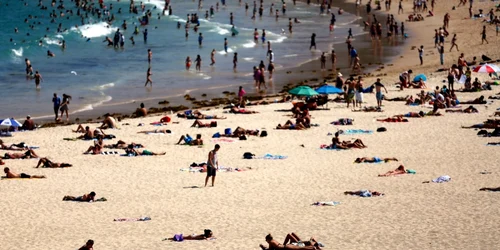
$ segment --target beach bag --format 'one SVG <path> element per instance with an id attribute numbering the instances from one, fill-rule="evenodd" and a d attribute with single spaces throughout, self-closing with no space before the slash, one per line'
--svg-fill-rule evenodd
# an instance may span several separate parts
<path id="1" fill-rule="evenodd" d="M 388 130 L 384 127 L 379 127 L 381 128 L 377 128 L 377 132 L 384 132 Z"/>
<path id="2" fill-rule="evenodd" d="M 231 135 L 232 133 L 232 129 L 231 128 L 227 128 L 224 130 L 224 134 L 227 135 Z"/>
<path id="3" fill-rule="evenodd" d="M 166 116 L 160 119 L 160 123 L 167 123 L 171 121 L 171 118 L 168 116 Z"/>
<path id="4" fill-rule="evenodd" d="M 267 137 L 268 133 L 267 135 L 267 131 L 262 131 L 260 135 L 260 137 Z"/>
<path id="5" fill-rule="evenodd" d="M 244 135 L 243 135 L 239 137 L 239 140 L 247 140 L 247 137 Z"/>
<path id="6" fill-rule="evenodd" d="M 213 138 L 220 138 L 221 136 L 219 132 L 215 133 L 212 137 Z"/>
<path id="7" fill-rule="evenodd" d="M 210 127 L 217 127 L 217 121 L 213 121 L 210 123 Z"/>
<path id="8" fill-rule="evenodd" d="M 246 159 L 253 159 L 254 154 L 253 154 L 249 152 L 245 152 L 243 155 L 243 158 Z"/>

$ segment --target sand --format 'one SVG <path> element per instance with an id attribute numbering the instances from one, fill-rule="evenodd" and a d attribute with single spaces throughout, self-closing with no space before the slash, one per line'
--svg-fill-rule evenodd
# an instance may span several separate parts
<path id="1" fill-rule="evenodd" d="M 498 147 L 484 145 L 497 139 L 476 137 L 477 131 L 459 127 L 480 123 L 490 117 L 498 106 L 497 101 L 487 105 L 474 105 L 480 110 L 479 114 L 451 114 L 442 112 L 444 116 L 412 119 L 407 123 L 380 123 L 376 119 L 414 111 L 431 111 L 430 107 L 409 107 L 400 102 L 384 102 L 384 113 L 353 112 L 343 104 L 329 103 L 329 110 L 312 111 L 313 123 L 321 125 L 305 131 L 274 130 L 276 125 L 290 119 L 289 113 L 275 111 L 290 108 L 291 103 L 249 107 L 261 113 L 252 115 L 224 114 L 222 109 L 210 109 L 207 114 L 226 115 L 229 119 L 218 121 L 218 128 L 190 128 L 192 120 L 172 119 L 180 123 L 164 126 L 173 131 L 173 135 L 143 135 L 136 132 L 158 128 L 148 124 L 158 120 L 162 116 L 125 120 L 119 129 L 106 131 L 125 141 L 143 143 L 148 150 L 168 152 L 166 156 L 130 157 L 81 154 L 93 143 L 86 141 L 63 141 L 64 137 L 75 137 L 74 127 L 60 127 L 17 133 L 11 138 L 2 138 L 7 144 L 22 142 L 41 147 L 35 152 L 56 162 L 71 162 L 75 167 L 64 169 L 34 169 L 38 160 L 5 160 L 7 166 L 16 172 L 47 175 L 47 179 L 27 180 L 0 180 L 1 227 L 2 249 L 77 249 L 89 239 L 96 241 L 95 249 L 258 249 L 266 234 L 271 233 L 281 242 L 287 233 L 294 232 L 306 239 L 312 236 L 326 245 L 325 249 L 496 249 L 499 200 L 496 193 L 478 192 L 478 188 L 499 186 Z M 221 166 L 248 169 L 241 172 L 218 173 L 215 187 L 191 188 L 204 185 L 205 174 L 179 171 L 194 162 L 203 162 L 214 145 L 210 138 L 214 133 L 239 126 L 269 131 L 265 138 L 251 137 L 247 140 L 221 144 L 219 160 Z M 395 81 L 399 71 L 410 65 L 415 73 L 428 73 L 428 91 L 441 84 L 445 74 L 432 73 L 437 65 L 417 67 L 417 52 L 409 49 L 403 58 L 384 70 L 386 82 Z M 320 150 L 319 145 L 331 143 L 331 134 L 340 129 L 356 129 L 375 130 L 383 125 L 388 132 L 365 135 L 341 136 L 342 140 L 362 139 L 368 148 L 343 151 Z M 454 19 L 455 14 L 467 9 L 452 12 L 451 28 L 461 25 L 463 37 L 459 36 L 459 46 L 470 54 L 485 51 L 493 53 L 495 40 L 491 35 L 490 45 L 477 48 L 477 41 L 466 37 L 468 29 L 477 29 L 477 21 Z M 162 240 L 177 233 L 201 233 L 208 228 L 213 231 L 218 240 L 176 243 Z M 95 190 L 97 197 L 106 197 L 108 202 L 78 203 L 61 201 L 64 195 L 81 195 Z M 438 27 L 444 11 L 452 5 L 438 2 L 447 6 L 436 12 L 435 23 L 428 19 L 409 28 L 427 33 Z M 180 136 L 186 133 L 193 135 L 201 133 L 206 144 L 203 148 L 174 145 Z M 397 157 L 399 162 L 376 164 L 353 164 L 355 157 Z M 345 196 L 344 191 L 361 189 L 377 190 L 386 194 L 382 197 L 365 198 Z M 395 169 L 400 164 L 417 171 L 415 175 L 381 178 L 376 175 Z M 247 151 L 259 156 L 268 153 L 289 156 L 284 160 L 246 160 L 241 157 Z M 493 91 L 474 93 L 457 93 L 460 100 L 470 100 L 481 95 L 489 96 L 500 91 L 497 86 Z M 150 216 L 153 220 L 145 222 L 114 222 L 113 218 Z M 399 91 L 391 85 L 387 97 L 414 95 L 420 90 Z M 345 117 L 354 118 L 354 126 L 332 126 L 329 122 Z M 441 175 L 451 175 L 452 182 L 439 184 L 421 184 Z M 333 207 L 314 207 L 310 203 L 329 200 L 340 201 L 340 205 Z M 366 105 L 376 104 L 374 94 L 365 94 Z M 415 40 L 415 46 L 425 39 L 432 45 L 432 33 Z M 486 175 L 480 174 L 484 169 L 493 173 Z M 438 55 L 428 55 L 432 58 L 438 63 Z M 488 75 L 474 74 L 484 80 Z M 458 57 L 456 51 L 448 57 Z M 138 128 L 139 122 L 147 125 Z"/>

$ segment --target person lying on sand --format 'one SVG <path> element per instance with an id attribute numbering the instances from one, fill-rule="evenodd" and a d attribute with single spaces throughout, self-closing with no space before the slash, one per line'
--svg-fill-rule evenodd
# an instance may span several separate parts
<path id="1" fill-rule="evenodd" d="M 110 128 L 113 129 L 117 128 L 117 124 L 115 118 L 109 114 L 105 114 L 105 118 L 102 123 L 102 125 L 98 128 L 102 129 L 106 129 Z"/>
<path id="2" fill-rule="evenodd" d="M 489 119 L 488 120 L 484 122 L 481 124 L 477 124 L 470 126 L 462 126 L 462 128 L 496 128 L 500 127 L 500 120 L 494 119 L 496 120 Z"/>
<path id="3" fill-rule="evenodd" d="M 491 191 L 496 192 L 500 191 L 500 187 L 491 188 L 485 187 L 481 188 L 480 187 L 479 191 Z"/>
<path id="4" fill-rule="evenodd" d="M 89 239 L 84 246 L 81 247 L 77 250 L 93 250 L 93 246 L 94 242 L 93 240 Z"/>
<path id="5" fill-rule="evenodd" d="M 401 164 L 398 168 L 392 171 L 388 171 L 388 172 L 384 174 L 380 174 L 377 176 L 382 177 L 394 176 L 396 175 L 407 174 L 407 172 L 404 166 L 402 165 Z"/>
<path id="6" fill-rule="evenodd" d="M 362 109 L 356 110 L 351 110 L 354 112 L 383 112 L 381 108 L 373 106 L 369 106 L 371 107 L 363 107 Z"/>
<path id="7" fill-rule="evenodd" d="M 130 144 L 126 150 L 125 148 L 125 151 L 127 155 L 138 156 L 151 156 L 164 155 L 167 153 L 165 152 L 159 153 L 155 153 L 151 151 L 145 149 L 141 151 L 141 150 L 134 149 Z"/>
<path id="8" fill-rule="evenodd" d="M 331 122 L 330 124 L 335 125 L 353 125 L 354 119 L 346 118 L 341 118 L 336 121 Z"/>
<path id="9" fill-rule="evenodd" d="M 410 95 L 405 96 L 407 97 L 402 97 L 388 98 L 385 96 L 383 96 L 383 99 L 386 101 L 404 102 L 406 102 L 411 99 L 413 102 L 413 97 Z"/>
<path id="10" fill-rule="evenodd" d="M 171 238 L 167 238 L 163 240 L 179 241 L 178 242 L 186 240 L 208 240 L 215 239 L 215 238 L 212 231 L 209 229 L 205 229 L 203 234 L 201 234 L 195 235 L 197 234 L 188 235 L 184 236 L 183 234 L 176 234 Z"/>
<path id="11" fill-rule="evenodd" d="M 460 103 L 462 104 L 485 104 L 488 102 L 484 100 L 485 98 L 484 96 L 480 96 L 480 97 L 475 99 L 471 101 L 464 101 Z"/>
<path id="12" fill-rule="evenodd" d="M 133 142 L 129 144 L 121 140 L 119 140 L 116 144 L 106 145 L 104 145 L 104 148 L 117 149 L 124 149 L 128 147 L 128 145 L 131 145 L 135 148 L 143 148 L 145 147 L 141 144 L 135 143 Z"/>
<path id="13" fill-rule="evenodd" d="M 500 96 L 489 96 L 488 99 L 499 100 L 500 98 Z"/>
<path id="14" fill-rule="evenodd" d="M 39 157 L 32 149 L 28 149 L 25 153 L 5 153 L 3 159 L 26 159 L 35 158 L 39 158 Z"/>
<path id="15" fill-rule="evenodd" d="M 29 148 L 23 143 L 15 144 L 12 144 L 8 146 L 4 144 L 3 140 L 0 139 L 0 149 L 7 150 L 21 151 Z"/>
<path id="16" fill-rule="evenodd" d="M 411 118 L 409 117 L 414 118 L 421 118 L 425 116 L 426 114 L 422 111 L 418 112 L 409 112 L 405 114 L 401 114 L 393 116 L 395 118 L 400 118 L 404 117 Z"/>
<path id="17" fill-rule="evenodd" d="M 423 89 L 427 88 L 426 84 L 425 83 L 421 78 L 418 82 L 413 81 L 409 83 L 410 86 L 414 88 L 423 88 Z"/>
<path id="18" fill-rule="evenodd" d="M 202 113 L 198 110 L 195 110 L 190 113 L 179 113 L 178 112 L 177 117 L 181 118 L 192 119 L 227 119 L 227 117 L 214 115 L 206 115 Z"/>
<path id="19" fill-rule="evenodd" d="M 334 137 L 332 139 L 332 143 L 329 148 L 334 149 L 340 149 L 359 148 L 364 148 L 368 147 L 359 139 L 357 139 L 353 142 L 349 141 L 340 141 L 339 136 L 339 132 L 336 132 Z"/>
<path id="20" fill-rule="evenodd" d="M 368 190 L 360 190 L 358 191 L 345 191 L 344 194 L 347 195 L 355 195 L 365 197 L 378 196 L 382 196 L 385 194 L 376 191 Z"/>
<path id="21" fill-rule="evenodd" d="M 358 163 L 365 163 L 363 162 L 372 163 L 376 163 L 384 161 L 385 162 L 394 161 L 398 161 L 398 159 L 394 158 L 382 158 L 384 159 L 377 157 L 361 157 L 363 158 L 358 158 L 353 162 Z"/>
<path id="22" fill-rule="evenodd" d="M 451 113 L 478 113 L 479 111 L 474 107 L 473 106 L 469 106 L 468 108 L 462 110 L 462 109 L 455 110 L 451 109 L 446 110 L 446 112 Z"/>
<path id="23" fill-rule="evenodd" d="M 287 234 L 287 235 L 283 244 L 279 243 L 278 241 L 274 240 L 272 235 L 268 234 L 265 238 L 265 240 L 268 244 L 268 248 L 261 244 L 259 245 L 262 250 L 288 249 L 309 249 L 313 250 L 317 249 L 321 249 L 318 242 L 312 237 L 309 241 L 302 241 L 296 234 L 292 232 L 291 234 Z"/>
<path id="24" fill-rule="evenodd" d="M 171 130 L 165 129 L 154 129 L 156 130 L 144 131 L 140 131 L 136 133 L 152 134 L 156 134 L 159 133 L 164 134 L 171 133 Z"/>
<path id="25" fill-rule="evenodd" d="M 231 113 L 238 114 L 251 114 L 260 113 L 256 111 L 247 110 L 245 109 L 241 109 L 236 107 L 232 107 L 229 112 Z"/>
<path id="26" fill-rule="evenodd" d="M 384 122 L 408 122 L 408 119 L 402 118 L 404 117 L 392 117 L 391 119 L 391 117 L 383 119 L 377 119 L 377 121 Z"/>
<path id="27" fill-rule="evenodd" d="M 278 124 L 276 128 L 276 129 L 291 130 L 305 130 L 306 128 L 306 126 L 305 125 L 301 123 L 293 124 L 294 123 L 290 120 L 288 120 L 284 125 Z"/>
<path id="28" fill-rule="evenodd" d="M 72 167 L 72 165 L 68 163 L 56 163 L 51 161 L 47 158 L 40 158 L 40 159 L 36 167 L 37 168 L 39 168 L 41 164 L 42 166 L 42 168 L 59 168 Z"/>
<path id="29" fill-rule="evenodd" d="M 43 175 L 29 175 L 24 173 L 18 174 L 14 172 L 10 171 L 11 170 L 7 167 L 4 168 L 4 173 L 7 175 L 3 178 L 26 178 L 30 179 L 39 178 L 47 178 Z"/>
<path id="30" fill-rule="evenodd" d="M 65 196 L 63 197 L 63 201 L 70 201 L 87 202 L 93 202 L 95 199 L 96 193 L 92 191 L 88 194 L 85 194 L 81 196 L 76 197 L 74 196 Z"/>
<path id="31" fill-rule="evenodd" d="M 103 148 L 104 148 L 103 137 L 102 135 L 98 135 L 97 137 L 98 139 L 97 141 L 93 141 L 94 143 L 94 145 L 89 147 L 84 153 L 84 154 L 88 154 L 91 152 L 95 155 L 101 153 Z"/>
<path id="32" fill-rule="evenodd" d="M 184 144 L 193 146 L 196 145 L 203 145 L 203 141 L 201 138 L 201 134 L 197 134 L 196 137 L 197 138 L 193 140 L 193 138 L 188 134 L 184 135 L 182 135 L 179 140 L 177 144 L 178 146 L 183 140 L 184 142 Z"/>
<path id="33" fill-rule="evenodd" d="M 192 123 L 191 127 L 197 127 L 201 128 L 206 127 L 216 127 L 217 124 L 216 121 L 208 122 L 209 123 L 204 123 L 198 120 L 195 120 L 193 124 Z"/>

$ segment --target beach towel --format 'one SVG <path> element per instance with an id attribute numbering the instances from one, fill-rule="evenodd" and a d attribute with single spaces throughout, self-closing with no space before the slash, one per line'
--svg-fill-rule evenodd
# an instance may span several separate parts
<path id="1" fill-rule="evenodd" d="M 265 154 L 264 156 L 254 157 L 254 159 L 267 159 L 278 160 L 287 159 L 287 156 L 279 155 Z"/>
<path id="2" fill-rule="evenodd" d="M 443 175 L 445 176 L 440 176 L 437 178 L 432 180 L 432 182 L 437 183 L 442 183 L 451 181 L 451 177 L 447 175 Z"/>
<path id="3" fill-rule="evenodd" d="M 500 146 L 500 142 L 490 142 L 485 145 L 489 146 Z"/>
<path id="4" fill-rule="evenodd" d="M 13 136 L 12 133 L 8 132 L 0 132 L 0 137 L 12 137 Z"/>
<path id="5" fill-rule="evenodd" d="M 101 152 L 101 155 L 119 155 L 120 153 L 116 151 L 105 151 Z"/>
<path id="6" fill-rule="evenodd" d="M 362 134 L 372 134 L 373 132 L 374 131 L 370 130 L 354 129 L 349 129 L 345 130 L 341 130 L 340 129 L 339 134 L 349 135 Z"/>
<path id="7" fill-rule="evenodd" d="M 152 219 L 149 217 L 140 217 L 138 218 L 117 218 L 112 221 L 116 221 L 119 222 L 132 221 L 148 221 Z"/>
<path id="8" fill-rule="evenodd" d="M 340 204 L 340 202 L 334 201 L 319 201 L 312 204 L 314 206 L 335 206 Z"/>
<path id="9" fill-rule="evenodd" d="M 416 171 L 412 169 L 407 169 L 406 172 L 408 174 L 416 174 Z"/>
<path id="10" fill-rule="evenodd" d="M 335 150 L 339 151 L 344 150 L 348 150 L 346 149 L 336 148 L 332 148 L 331 145 L 322 144 L 321 146 L 320 144 L 320 149 L 329 150 Z"/>
<path id="11" fill-rule="evenodd" d="M 225 143 L 231 143 L 236 141 L 236 140 L 224 138 L 221 138 L 217 139 L 211 139 L 211 142 L 218 143 L 224 142 Z"/>

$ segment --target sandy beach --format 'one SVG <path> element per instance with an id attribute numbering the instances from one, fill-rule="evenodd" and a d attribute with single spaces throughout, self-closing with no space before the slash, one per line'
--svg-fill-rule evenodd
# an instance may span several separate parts
<path id="1" fill-rule="evenodd" d="M 408 112 L 431 111 L 432 105 L 408 106 L 401 102 L 383 102 L 383 112 L 354 112 L 343 103 L 328 103 L 328 110 L 311 111 L 313 127 L 302 131 L 274 129 L 291 118 L 291 112 L 277 111 L 292 108 L 292 103 L 248 106 L 258 114 L 230 114 L 219 108 L 205 108 L 202 113 L 228 117 L 213 128 L 190 128 L 193 121 L 178 118 L 170 113 L 121 121 L 118 128 L 104 131 L 117 137 L 112 140 L 104 140 L 105 144 L 115 143 L 119 139 L 129 143 L 140 143 L 153 152 L 167 152 L 164 156 L 83 155 L 92 142 L 63 140 L 81 135 L 71 131 L 77 125 L 40 129 L 28 132 L 16 132 L 13 137 L 1 138 L 7 145 L 21 142 L 38 147 L 36 153 L 53 161 L 71 163 L 74 167 L 61 169 L 35 168 L 38 159 L 4 160 L 5 166 L 17 173 L 45 175 L 45 179 L 0 179 L 1 204 L 2 208 L 0 234 L 3 249 L 77 249 L 89 239 L 95 240 L 94 249 L 259 249 L 259 244 L 265 244 L 264 238 L 269 232 L 281 243 L 288 233 L 295 232 L 305 240 L 312 236 L 326 246 L 322 249 L 497 249 L 498 240 L 495 234 L 499 223 L 497 193 L 478 191 L 483 187 L 499 187 L 498 146 L 487 146 L 487 142 L 500 142 L 498 138 L 477 137 L 478 130 L 460 128 L 489 120 L 499 106 L 497 101 L 488 100 L 487 105 L 474 105 L 480 112 L 475 114 L 447 113 L 441 108 L 442 116 L 409 119 L 407 123 L 384 123 L 376 120 Z M 455 3 L 437 2 L 435 16 L 420 22 L 407 23 L 410 41 L 399 59 L 372 74 L 379 74 L 389 90 L 385 97 L 391 98 L 417 94 L 421 89 L 408 89 L 401 91 L 393 85 L 402 71 L 412 68 L 414 74 L 425 73 L 428 77 L 426 91 L 432 92 L 436 86 L 442 86 L 447 73 L 435 73 L 439 66 L 439 56 L 433 46 L 433 30 L 441 26 L 444 13 L 451 12 L 449 33 L 458 33 L 460 52 L 446 53 L 445 66 L 450 68 L 463 50 L 467 60 L 485 54 L 494 59 L 500 58 L 493 26 L 488 26 L 489 45 L 480 45 L 481 21 L 464 19 L 468 14 L 467 7 L 451 8 Z M 206 162 L 208 154 L 218 142 L 221 147 L 218 156 L 220 166 L 244 171 L 217 172 L 215 187 L 204 187 L 205 173 L 181 171 L 193 163 Z M 332 134 L 341 129 L 372 130 L 371 134 L 340 135 L 341 140 L 361 139 L 368 148 L 338 151 L 320 149 L 320 145 L 332 143 Z M 247 136 L 247 141 L 231 141 L 211 139 L 213 134 L 236 126 L 267 131 L 268 137 Z M 217 240 L 173 242 L 161 240 L 176 234 L 202 234 L 204 229 L 212 229 Z M 65 195 L 79 196 L 96 191 L 96 198 L 105 197 L 107 201 L 94 203 L 61 201 Z M 181 135 L 201 134 L 205 145 L 201 147 L 175 145 Z M 500 88 L 494 85 L 491 91 L 456 93 L 460 101 L 468 101 L 483 95 L 487 97 L 500 92 Z M 396 157 L 398 162 L 353 164 L 357 157 Z M 344 195 L 344 191 L 355 191 L 364 189 L 380 191 L 385 196 L 368 198 Z M 377 177 L 396 168 L 401 164 L 417 173 L 391 177 Z M 246 151 L 262 157 L 267 154 L 286 156 L 286 159 L 242 159 Z M 410 47 L 421 45 L 426 48 L 425 63 L 419 67 L 418 53 Z M 341 118 L 355 119 L 353 126 L 338 126 L 329 124 Z M 421 183 L 447 174 L 453 179 L 446 183 Z M 167 114 L 173 121 L 165 126 L 149 125 Z M 140 134 L 136 132 L 168 128 L 173 134 Z M 365 106 L 376 106 L 375 94 L 365 94 Z M 490 2 L 477 2 L 473 8 L 489 10 L 494 5 Z M 335 206 L 311 206 L 317 201 L 335 201 L 341 203 Z M 149 216 L 149 221 L 112 221 L 117 218 L 137 218 Z M 488 74 L 472 73 L 482 81 L 489 79 Z M 397 13 L 397 3 L 392 3 L 391 13 Z M 365 82 L 371 84 L 376 78 L 367 76 Z M 375 132 L 380 127 L 385 127 L 387 132 Z M 410 10 L 409 2 L 405 2 L 405 9 Z M 94 124 L 86 124 L 93 129 L 99 124 Z M 447 41 L 445 51 L 451 46 Z M 462 109 L 470 105 L 461 104 Z"/>

